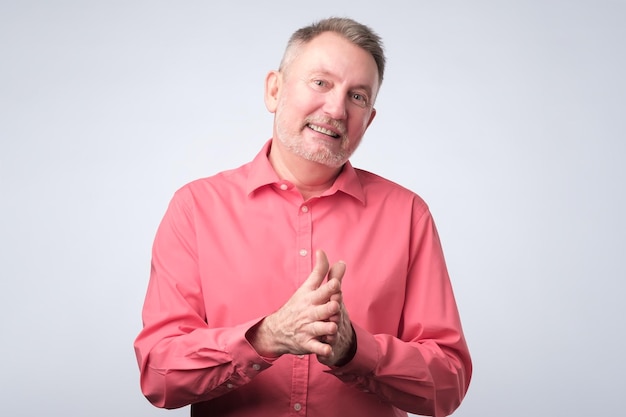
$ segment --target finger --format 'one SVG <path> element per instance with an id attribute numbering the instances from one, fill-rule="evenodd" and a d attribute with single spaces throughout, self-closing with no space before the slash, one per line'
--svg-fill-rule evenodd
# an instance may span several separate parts
<path id="1" fill-rule="evenodd" d="M 336 323 L 340 323 L 341 319 L 341 316 L 340 312 L 329 317 L 327 320 L 328 321 Z"/>
<path id="2" fill-rule="evenodd" d="M 306 281 L 302 285 L 314 290 L 320 287 L 322 283 L 327 275 L 329 270 L 329 263 L 326 255 L 323 250 L 317 250 L 315 254 L 316 256 L 316 261 L 313 269 Z"/>
<path id="3" fill-rule="evenodd" d="M 313 325 L 310 328 L 311 335 L 313 335 L 316 340 L 322 340 L 329 337 L 336 335 L 338 331 L 338 327 L 337 323 L 330 322 L 324 321 L 319 321 L 311 324 Z"/>
<path id="4" fill-rule="evenodd" d="M 338 261 L 330 267 L 330 269 L 328 273 L 328 280 L 335 279 L 339 280 L 339 282 L 341 282 L 345 274 L 346 268 L 346 264 L 342 261 Z"/>
<path id="5" fill-rule="evenodd" d="M 330 300 L 335 304 L 340 304 L 342 301 L 341 289 L 341 285 L 339 281 L 333 278 L 332 280 L 323 284 L 312 293 L 312 297 L 311 299 L 314 304 L 320 305 L 327 304 Z"/>
<path id="6" fill-rule="evenodd" d="M 332 301 L 314 307 L 312 311 L 313 316 L 310 318 L 314 321 L 329 321 L 333 317 L 339 316 L 340 308 L 339 303 Z"/>
<path id="7" fill-rule="evenodd" d="M 310 341 L 308 347 L 307 345 L 307 349 L 310 353 L 326 358 L 332 356 L 332 347 L 328 344 L 314 339 Z"/>
<path id="8" fill-rule="evenodd" d="M 342 281 L 346 271 L 346 264 L 342 261 L 340 261 L 334 264 L 333 264 L 329 271 L 328 276 L 329 285 L 335 290 L 334 282 L 338 282 L 338 285 L 335 292 L 330 295 L 330 300 L 340 303 L 342 302 L 341 287 Z"/>

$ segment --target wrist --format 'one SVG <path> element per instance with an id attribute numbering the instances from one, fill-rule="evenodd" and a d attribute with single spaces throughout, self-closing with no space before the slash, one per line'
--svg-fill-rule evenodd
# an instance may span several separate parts
<path id="1" fill-rule="evenodd" d="M 352 337 L 349 345 L 347 349 L 341 357 L 335 362 L 334 367 L 339 367 L 347 365 L 354 357 L 356 355 L 357 347 L 357 341 L 356 334 L 353 327 L 351 326 Z"/>
<path id="2" fill-rule="evenodd" d="M 275 345 L 272 341 L 271 333 L 267 322 L 268 318 L 266 317 L 252 327 L 247 331 L 245 336 L 250 344 L 260 356 L 267 358 L 276 358 L 282 355 L 276 350 Z"/>

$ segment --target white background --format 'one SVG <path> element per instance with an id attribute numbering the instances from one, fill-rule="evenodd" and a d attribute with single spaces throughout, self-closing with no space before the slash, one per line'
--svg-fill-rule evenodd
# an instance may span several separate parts
<path id="1" fill-rule="evenodd" d="M 271 135 L 271 118 L 262 101 L 264 75 L 278 65 L 287 37 L 297 28 L 329 15 L 353 17 L 373 27 L 385 40 L 389 66 L 377 105 L 378 115 L 352 162 L 417 191 L 430 205 L 438 223 L 475 367 L 473 382 L 457 417 L 623 416 L 626 341 L 625 331 L 626 167 L 626 2 L 617 0 L 417 1 L 227 1 L 0 1 L 0 7 L 0 395 L 2 416 L 184 416 L 189 410 L 162 411 L 152 407 L 140 394 L 132 342 L 140 328 L 140 311 L 149 273 L 150 249 L 154 233 L 173 191 L 188 181 L 248 162 Z"/>

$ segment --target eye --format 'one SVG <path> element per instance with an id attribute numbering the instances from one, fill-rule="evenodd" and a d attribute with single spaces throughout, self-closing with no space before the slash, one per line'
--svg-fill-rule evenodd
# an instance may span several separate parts
<path id="1" fill-rule="evenodd" d="M 317 87 L 323 88 L 328 86 L 328 84 L 326 81 L 319 79 L 315 79 L 313 80 L 312 81 L 313 85 Z"/>
<path id="2" fill-rule="evenodd" d="M 366 95 L 356 92 L 352 92 L 354 93 L 351 93 L 350 97 L 353 102 L 361 107 L 365 107 L 367 106 L 369 101 Z"/>

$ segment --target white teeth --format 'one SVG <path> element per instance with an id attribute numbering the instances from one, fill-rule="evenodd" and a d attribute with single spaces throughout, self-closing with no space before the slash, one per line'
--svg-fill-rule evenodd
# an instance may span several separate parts
<path id="1" fill-rule="evenodd" d="M 338 135 L 332 131 L 316 125 L 311 124 L 307 125 L 313 130 L 330 136 L 336 138 L 340 136 Z"/>

